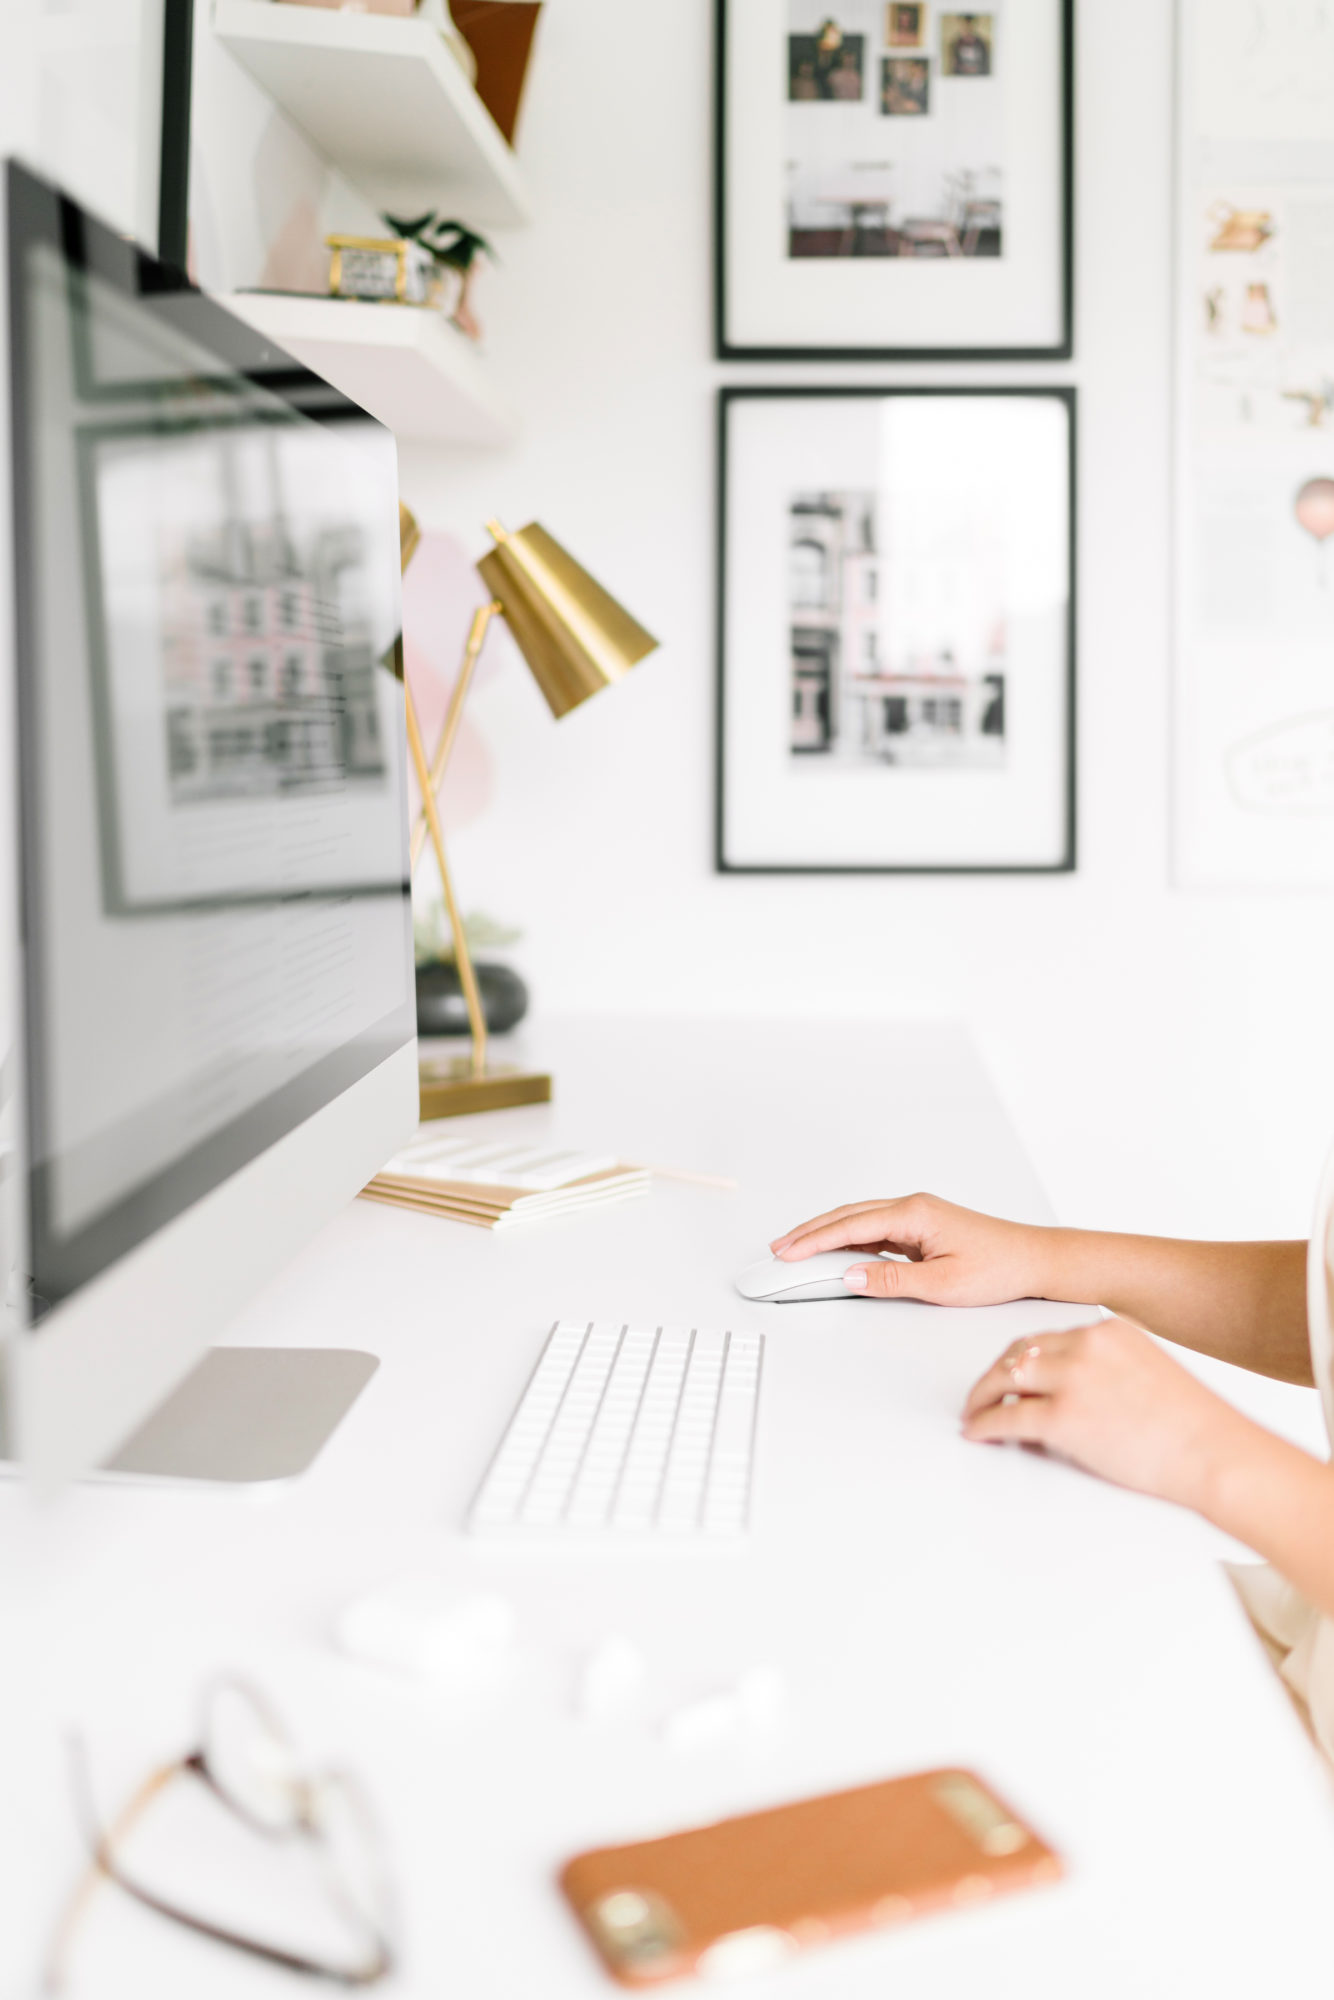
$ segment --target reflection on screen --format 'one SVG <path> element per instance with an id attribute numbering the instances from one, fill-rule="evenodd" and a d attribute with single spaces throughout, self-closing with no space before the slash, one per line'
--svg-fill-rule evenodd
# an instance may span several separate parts
<path id="1" fill-rule="evenodd" d="M 98 773 L 104 828 L 104 878 L 109 907 L 140 910 L 159 904 L 394 885 L 401 880 L 400 842 L 386 803 L 385 745 L 397 699 L 379 664 L 393 637 L 391 607 L 381 604 L 384 552 L 346 502 L 361 474 L 359 437 L 294 423 L 237 420 L 141 428 L 93 425 L 80 433 L 80 472 L 89 494 L 86 595 L 95 694 L 104 722 Z"/>

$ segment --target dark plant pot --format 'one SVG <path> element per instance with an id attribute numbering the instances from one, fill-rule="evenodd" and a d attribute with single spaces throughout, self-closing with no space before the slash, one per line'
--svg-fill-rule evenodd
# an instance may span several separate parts
<path id="1" fill-rule="evenodd" d="M 469 1032 L 468 1015 L 457 968 L 453 962 L 432 962 L 416 967 L 416 1003 L 418 1031 L 421 1036 L 466 1036 Z M 514 1027 L 525 1016 L 530 998 L 524 982 L 511 967 L 498 963 L 475 963 L 474 969 L 488 1032 L 500 1034 Z"/>

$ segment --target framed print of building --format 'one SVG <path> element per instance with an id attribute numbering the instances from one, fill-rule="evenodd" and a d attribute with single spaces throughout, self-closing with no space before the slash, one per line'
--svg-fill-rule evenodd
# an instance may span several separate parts
<path id="1" fill-rule="evenodd" d="M 1058 871 L 1074 866 L 1073 485 L 1075 391 L 1066 389 L 748 388 L 724 389 L 721 404 L 717 865 L 721 871 Z"/>

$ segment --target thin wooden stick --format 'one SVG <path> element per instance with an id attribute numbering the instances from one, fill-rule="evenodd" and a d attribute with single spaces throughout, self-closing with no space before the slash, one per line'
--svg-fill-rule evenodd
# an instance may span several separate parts
<path id="1" fill-rule="evenodd" d="M 659 1165 L 646 1165 L 643 1169 L 654 1177 L 703 1186 L 725 1191 L 733 1191 L 740 1185 L 735 1178 L 713 1175 Z"/>

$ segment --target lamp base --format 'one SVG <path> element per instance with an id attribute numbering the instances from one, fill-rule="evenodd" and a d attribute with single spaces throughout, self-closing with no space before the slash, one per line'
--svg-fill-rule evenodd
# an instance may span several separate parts
<path id="1" fill-rule="evenodd" d="M 552 1092 L 551 1076 L 501 1067 L 488 1069 L 476 1076 L 468 1058 L 442 1059 L 419 1062 L 420 1116 L 423 1121 L 529 1104 L 550 1102 Z"/>

